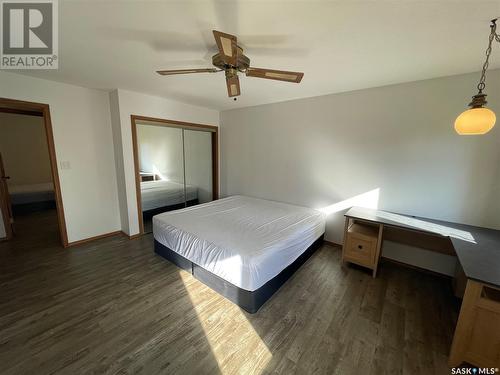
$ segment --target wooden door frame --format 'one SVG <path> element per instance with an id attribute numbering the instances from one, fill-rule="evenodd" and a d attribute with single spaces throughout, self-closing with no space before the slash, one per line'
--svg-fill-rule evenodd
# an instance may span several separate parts
<path id="1" fill-rule="evenodd" d="M 33 115 L 43 117 L 47 143 L 48 147 L 55 197 L 56 206 L 60 236 L 63 247 L 68 248 L 68 238 L 61 191 L 55 147 L 51 120 L 50 109 L 49 105 L 47 104 L 10 99 L 6 98 L 0 98 L 0 112 L 12 113 L 26 115 Z"/>
<path id="2" fill-rule="evenodd" d="M 150 117 L 131 114 L 131 124 L 133 151 L 135 176 L 137 206 L 139 223 L 140 235 L 144 234 L 144 223 L 143 221 L 140 182 L 141 182 L 140 176 L 139 155 L 137 135 L 137 121 L 145 123 L 150 122 L 154 125 L 161 126 L 184 129 L 200 130 L 204 130 L 211 133 L 212 151 L 212 188 L 213 200 L 217 200 L 219 197 L 219 148 L 218 127 L 213 125 L 209 125 L 164 119 Z"/>
<path id="3" fill-rule="evenodd" d="M 5 233 L 6 237 L 0 238 L 0 241 L 5 241 L 10 240 L 13 236 L 12 221 L 11 223 L 12 213 L 10 200 L 7 183 L 8 182 L 0 180 L 0 209 L 2 216 Z M 0 178 L 5 177 L 5 172 L 2 154 L 0 150 Z M 5 194 L 5 197 L 2 197 L 2 194 Z"/>

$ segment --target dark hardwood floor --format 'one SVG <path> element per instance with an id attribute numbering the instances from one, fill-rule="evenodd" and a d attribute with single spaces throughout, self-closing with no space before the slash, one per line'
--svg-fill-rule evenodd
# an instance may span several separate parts
<path id="1" fill-rule="evenodd" d="M 458 307 L 450 289 L 449 280 L 387 263 L 382 264 L 377 280 L 358 268 L 341 268 L 340 251 L 325 244 L 256 315 L 247 314 L 186 273 L 154 254 L 151 234 L 132 241 L 120 236 L 97 241 L 77 248 L 65 250 L 58 245 L 57 228 L 42 214 L 18 223 L 18 238 L 0 245 L 0 374 L 76 374 L 87 373 L 238 374 L 259 373 L 290 374 L 450 374 L 446 363 Z"/>
<path id="2" fill-rule="evenodd" d="M 144 232 L 146 234 L 152 233 L 153 229 L 152 218 L 143 218 Z"/>

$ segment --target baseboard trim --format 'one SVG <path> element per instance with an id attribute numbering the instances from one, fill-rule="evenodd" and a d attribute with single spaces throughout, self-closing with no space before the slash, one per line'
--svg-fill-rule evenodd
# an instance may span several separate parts
<path id="1" fill-rule="evenodd" d="M 111 232 L 99 235 L 84 239 L 76 241 L 70 242 L 67 245 L 67 247 L 73 247 L 78 246 L 97 240 L 122 234 L 123 232 L 119 230 L 117 231 Z"/>
<path id="2" fill-rule="evenodd" d="M 333 247 L 342 248 L 342 245 L 331 241 L 323 240 L 323 243 Z"/>
<path id="3" fill-rule="evenodd" d="M 129 235 L 124 232 L 121 233 L 130 239 L 129 240 L 137 239 L 138 238 L 142 236 L 142 235 L 143 234 L 139 233 L 133 235 Z"/>
<path id="4" fill-rule="evenodd" d="M 132 235 L 129 235 L 124 232 L 120 230 L 88 238 L 68 243 L 67 247 L 73 247 L 81 245 L 97 240 L 118 235 L 122 235 L 126 237 L 130 240 L 136 239 L 142 236 L 142 234 L 140 233 Z M 331 241 L 323 240 L 323 243 L 333 247 L 340 248 L 342 248 L 342 245 L 336 243 Z"/>

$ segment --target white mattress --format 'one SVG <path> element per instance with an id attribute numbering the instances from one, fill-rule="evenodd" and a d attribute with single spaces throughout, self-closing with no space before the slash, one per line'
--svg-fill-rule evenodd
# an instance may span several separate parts
<path id="1" fill-rule="evenodd" d="M 271 201 L 241 196 L 233 196 L 227 198 L 175 211 L 160 214 L 153 217 L 153 237 L 162 244 L 198 265 L 238 287 L 250 291 L 256 290 L 278 274 L 297 259 L 310 245 L 325 232 L 325 216 L 320 212 L 312 209 Z"/>
<path id="2" fill-rule="evenodd" d="M 141 182 L 141 194 L 142 210 L 145 211 L 161 207 L 184 203 L 184 185 L 176 182 L 170 181 L 158 180 L 156 181 L 149 181 Z M 197 199 L 197 190 L 196 186 L 186 185 L 186 191 L 187 201 Z"/>
<path id="3" fill-rule="evenodd" d="M 52 182 L 49 182 L 45 183 L 30 184 L 20 185 L 8 185 L 9 193 L 12 194 L 33 193 L 38 192 L 52 192 L 54 191 L 54 187 Z"/>

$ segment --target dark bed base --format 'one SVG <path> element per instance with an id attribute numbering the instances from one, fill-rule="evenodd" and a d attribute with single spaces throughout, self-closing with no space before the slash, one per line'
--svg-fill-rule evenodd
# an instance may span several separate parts
<path id="1" fill-rule="evenodd" d="M 198 199 L 194 199 L 186 202 L 186 205 L 183 203 L 155 208 L 150 210 L 143 211 L 143 218 L 144 220 L 151 219 L 153 215 L 154 216 L 161 213 L 174 210 L 181 209 L 187 207 L 193 206 L 199 204 Z"/>
<path id="2" fill-rule="evenodd" d="M 255 313 L 307 260 L 320 246 L 324 240 L 322 235 L 303 253 L 291 264 L 269 281 L 258 289 L 252 292 L 240 288 L 232 284 L 197 265 L 155 240 L 154 241 L 155 252 L 179 267 L 191 273 L 200 281 L 242 308 L 249 313 Z"/>
<path id="3" fill-rule="evenodd" d="M 14 204 L 12 206 L 12 213 L 15 215 L 19 215 L 48 210 L 56 208 L 56 204 L 55 200 L 48 200 L 50 201 L 32 202 L 33 203 Z"/>

